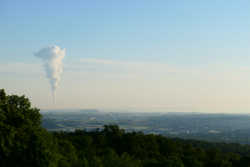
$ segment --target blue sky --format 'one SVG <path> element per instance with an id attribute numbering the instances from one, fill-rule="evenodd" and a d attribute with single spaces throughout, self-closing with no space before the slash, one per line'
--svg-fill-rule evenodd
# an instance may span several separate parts
<path id="1" fill-rule="evenodd" d="M 64 108 L 76 106 L 82 108 L 109 107 L 186 107 L 225 108 L 230 103 L 229 107 L 247 107 L 248 87 L 238 86 L 249 82 L 248 69 L 250 62 L 250 52 L 249 48 L 250 34 L 250 19 L 249 1 L 233 1 L 229 0 L 219 1 L 186 1 L 182 0 L 176 1 L 134 1 L 130 0 L 122 1 L 24 1 L 13 1 L 1 0 L 0 5 L 0 47 L 0 72 L 6 81 L 0 81 L 0 85 L 12 93 L 26 94 L 41 108 L 51 108 L 50 99 L 51 95 L 41 94 L 49 99 L 45 104 L 38 102 L 39 98 L 31 93 L 37 90 L 31 86 L 21 87 L 34 81 L 34 77 L 38 77 L 40 89 L 50 91 L 46 78 L 42 82 L 42 77 L 45 73 L 41 60 L 35 57 L 33 53 L 50 45 L 55 45 L 66 49 L 66 56 L 63 65 L 63 71 L 59 87 L 71 80 L 64 88 L 60 87 L 60 95 L 58 95 L 58 108 Z M 88 93 L 90 98 L 75 95 L 78 99 L 86 99 L 91 105 L 84 106 L 79 103 L 67 106 L 59 104 L 67 100 L 62 98 L 74 95 L 63 91 L 78 87 L 80 82 L 84 85 L 89 85 Z M 161 81 L 158 79 L 164 79 L 167 84 L 170 80 L 174 82 L 169 85 L 169 89 L 165 90 L 166 95 L 162 96 L 158 90 L 153 89 Z M 23 84 L 14 88 L 10 84 L 16 81 L 16 75 L 22 80 Z M 223 105 L 216 103 L 210 103 L 214 96 L 220 96 L 219 101 L 223 101 Z M 108 92 L 102 92 L 103 89 L 112 91 L 109 103 L 105 97 Z M 33 69 L 40 65 L 41 69 L 29 75 L 29 68 Z M 174 105 L 163 105 L 169 100 L 176 95 L 175 102 L 170 103 Z M 117 85 L 124 85 L 124 90 L 132 90 L 126 95 Z M 112 104 L 113 96 L 120 100 L 117 106 Z M 130 88 L 123 84 L 123 79 L 131 83 Z M 99 92 L 93 92 L 89 90 L 94 89 L 93 85 L 97 85 Z M 124 79 L 129 75 L 136 75 L 135 79 Z M 137 90 L 140 90 L 135 98 L 131 94 Z M 232 98 L 227 100 L 228 94 L 225 92 L 231 92 Z M 144 106 L 146 101 L 151 101 L 152 105 Z M 141 77 L 146 77 L 148 81 L 143 80 L 137 81 Z M 144 91 L 140 85 L 147 83 Z M 28 69 L 21 73 L 19 69 Z M 107 79 L 112 73 L 112 80 Z M 144 99 L 145 95 L 153 98 Z M 238 102 L 231 106 L 231 101 Z M 204 77 L 211 79 L 205 82 Z M 201 98 L 202 95 L 206 96 L 210 98 Z M 215 83 L 211 78 L 217 78 Z M 158 87 L 164 89 L 164 84 Z M 203 99 L 202 104 L 197 99 Z M 87 90 L 81 89 L 83 94 Z M 78 76 L 72 79 L 73 74 Z M 110 84 L 115 85 L 109 89 Z M 206 86 L 210 89 L 205 91 Z M 201 96 L 198 92 L 203 92 Z M 246 100 L 244 104 L 240 102 Z M 189 104 L 188 99 L 192 100 Z M 12 71 L 15 66 L 16 70 Z M 205 85 L 210 82 L 209 86 Z"/>

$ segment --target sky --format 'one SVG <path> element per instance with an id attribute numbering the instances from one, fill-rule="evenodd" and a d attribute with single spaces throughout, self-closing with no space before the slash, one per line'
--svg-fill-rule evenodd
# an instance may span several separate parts
<path id="1" fill-rule="evenodd" d="M 90 1 L 42 0 L 31 1 L 26 0 L 20 1 L 14 0 L 10 1 L 0 0 L 0 89 L 4 89 L 7 94 L 24 95 L 30 99 L 32 106 L 42 109 L 93 108 L 99 109 L 106 108 L 112 108 L 116 110 L 133 108 L 140 109 L 190 108 L 207 109 L 205 111 L 233 109 L 233 112 L 250 112 L 250 0 L 224 0 L 216 1 L 180 0 L 176 1 L 164 0 L 151 1 L 147 0 L 135 0 L 118 1 L 110 0 L 100 1 L 94 0 Z M 52 45 L 58 46 L 61 50 L 66 49 L 64 58 L 61 65 L 62 71 L 59 75 L 60 79 L 58 86 L 56 107 L 53 102 L 53 94 L 45 69 L 43 60 L 35 56 L 38 51 Z"/>

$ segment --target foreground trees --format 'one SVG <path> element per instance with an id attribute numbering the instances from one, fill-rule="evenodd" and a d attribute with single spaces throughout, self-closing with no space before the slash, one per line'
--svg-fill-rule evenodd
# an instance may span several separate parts
<path id="1" fill-rule="evenodd" d="M 41 121 L 41 114 L 39 113 L 39 109 L 30 107 L 31 105 L 28 99 L 23 96 L 20 97 L 15 95 L 7 96 L 2 88 L 0 91 L 0 162 L 1 166 L 57 166 L 57 162 L 60 158 L 60 155 L 56 152 L 58 152 L 58 145 L 56 139 L 44 128 L 40 127 Z"/>
<path id="2" fill-rule="evenodd" d="M 144 167 L 228 167 L 250 167 L 250 161 L 249 152 L 242 150 L 240 155 L 235 153 L 235 149 L 238 144 L 236 144 L 232 147 L 226 144 L 216 145 L 224 150 L 222 154 L 219 149 L 211 147 L 211 143 L 203 143 L 193 140 L 191 141 L 179 139 L 169 139 L 160 135 L 145 135 L 141 132 L 126 133 L 116 125 L 104 125 L 102 131 L 96 130 L 89 132 L 79 129 L 74 132 L 54 132 L 50 133 L 45 129 L 41 127 L 41 115 L 38 108 L 31 108 L 30 101 L 24 96 L 15 96 L 17 95 L 6 96 L 4 90 L 0 88 L 0 166 L 6 166 L 21 167 L 25 166 L 52 167 Z M 190 143 L 202 146 L 194 148 Z M 185 143 L 183 146 L 180 142 Z"/>

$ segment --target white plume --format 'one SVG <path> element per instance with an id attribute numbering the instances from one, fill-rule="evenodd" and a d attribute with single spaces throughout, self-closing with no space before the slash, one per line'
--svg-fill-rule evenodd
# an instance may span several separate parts
<path id="1" fill-rule="evenodd" d="M 61 68 L 62 60 L 65 56 L 65 49 L 60 50 L 60 47 L 53 45 L 43 48 L 37 52 L 33 52 L 35 56 L 43 59 L 44 61 L 44 66 L 47 73 L 47 78 L 50 79 L 50 83 L 53 95 L 53 99 L 55 106 L 56 104 L 56 91 L 60 90 L 59 89 L 58 84 L 60 80 L 59 74 L 62 72 L 62 66 Z"/>

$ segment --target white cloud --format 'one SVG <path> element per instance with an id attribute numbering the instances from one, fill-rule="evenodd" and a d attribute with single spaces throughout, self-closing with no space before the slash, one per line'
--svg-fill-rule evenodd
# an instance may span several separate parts
<path id="1" fill-rule="evenodd" d="M 66 60 L 64 64 L 63 63 L 64 72 L 62 76 L 71 78 L 74 77 L 80 78 L 85 80 L 90 79 L 100 80 L 109 79 L 131 79 L 162 78 L 172 80 L 189 78 L 193 78 L 197 80 L 211 81 L 220 80 L 225 80 L 250 79 L 249 75 L 250 71 L 250 67 L 246 66 L 240 67 L 227 64 L 211 64 L 207 66 L 197 69 L 193 69 L 181 68 L 171 65 L 160 63 L 127 62 L 110 60 L 90 59 L 81 59 L 79 60 Z M 41 64 L 32 64 L 17 62 L 12 62 L 4 64 L 0 64 L 0 72 L 3 73 L 24 74 L 45 74 L 44 70 Z"/>
<path id="2" fill-rule="evenodd" d="M 8 73 L 25 74 L 36 74 L 40 73 L 39 74 L 43 73 L 43 71 L 41 65 L 37 64 L 32 64 L 17 62 L 9 62 L 11 63 L 1 64 L 0 67 L 0 72 L 4 73 Z"/>
<path id="3" fill-rule="evenodd" d="M 169 78 L 170 74 L 173 77 L 180 75 L 195 75 L 200 73 L 200 71 L 198 70 L 180 68 L 160 63 L 153 63 L 131 62 L 127 62 L 110 60 L 90 59 L 79 59 L 81 60 L 68 61 L 64 62 L 66 63 L 65 68 L 67 68 L 71 71 L 75 71 L 94 72 L 98 72 L 103 74 L 106 73 L 113 74 L 126 75 L 130 75 L 148 77 L 152 77 Z"/>
<path id="4" fill-rule="evenodd" d="M 50 45 L 50 46 L 42 48 L 38 52 L 34 52 L 34 56 L 38 57 L 43 59 L 44 62 L 43 67 L 45 67 L 45 70 L 47 73 L 46 77 L 50 80 L 51 89 L 53 94 L 53 97 L 55 105 L 56 105 L 56 97 L 57 99 L 56 93 L 59 89 L 58 83 L 60 82 L 60 78 L 59 74 L 61 74 L 63 70 L 62 69 L 61 64 L 62 66 L 62 59 L 64 59 L 65 55 L 65 50 L 67 49 L 60 49 L 60 47 L 54 45 Z"/>
<path id="5" fill-rule="evenodd" d="M 58 93 L 60 94 L 58 102 L 59 107 L 85 107 L 89 108 L 102 107 L 117 107 L 121 106 L 132 107 L 194 107 L 217 108 L 240 107 L 250 107 L 248 100 L 250 90 L 249 86 L 250 82 L 249 71 L 250 73 L 250 67 L 240 67 L 229 65 L 221 64 L 206 66 L 194 69 L 179 68 L 176 66 L 159 63 L 125 62 L 110 60 L 83 59 L 79 60 L 64 61 L 63 67 L 64 71 L 61 75 L 60 87 L 62 88 Z M 0 69 L 1 75 L 0 86 L 15 93 L 19 90 L 21 94 L 25 94 L 32 99 L 32 104 L 40 108 L 51 108 L 52 106 L 46 98 L 51 96 L 45 76 L 46 74 L 41 64 L 36 65 L 24 63 L 12 62 L 14 63 L 0 64 Z"/>
<path id="6" fill-rule="evenodd" d="M 175 78 L 178 76 L 190 76 L 202 73 L 198 70 L 179 68 L 160 63 L 153 63 L 131 62 L 126 62 L 110 60 L 81 59 L 77 60 L 66 61 L 63 65 L 64 69 L 64 73 L 61 75 L 72 77 L 72 76 L 85 77 L 98 79 L 119 79 L 123 78 L 128 79 L 128 78 L 132 79 L 139 78 Z M 4 73 L 25 74 L 45 74 L 41 64 L 32 64 L 17 62 L 11 62 L 6 64 L 0 64 L 0 72 Z"/>

